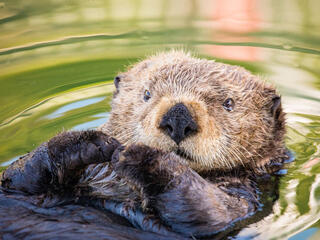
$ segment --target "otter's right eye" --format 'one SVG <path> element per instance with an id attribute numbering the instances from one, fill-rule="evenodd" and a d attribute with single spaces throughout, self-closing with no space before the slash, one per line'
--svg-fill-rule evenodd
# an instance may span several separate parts
<path id="1" fill-rule="evenodd" d="M 151 98 L 151 94 L 150 91 L 146 90 L 145 89 L 144 96 L 144 100 L 147 101 Z"/>
<path id="2" fill-rule="evenodd" d="M 231 112 L 234 108 L 234 104 L 235 106 L 234 100 L 231 98 L 229 98 L 225 100 L 223 104 L 224 109 L 228 111 L 229 112 Z"/>

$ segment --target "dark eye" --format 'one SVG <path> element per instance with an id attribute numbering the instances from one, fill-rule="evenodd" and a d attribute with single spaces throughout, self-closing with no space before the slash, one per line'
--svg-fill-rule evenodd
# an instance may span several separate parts
<path id="1" fill-rule="evenodd" d="M 144 100 L 147 101 L 151 98 L 151 94 L 150 91 L 146 90 L 145 89 L 144 96 Z"/>
<path id="2" fill-rule="evenodd" d="M 234 100 L 231 98 L 229 98 L 225 100 L 223 104 L 224 109 L 228 111 L 229 112 L 233 110 L 235 105 Z"/>

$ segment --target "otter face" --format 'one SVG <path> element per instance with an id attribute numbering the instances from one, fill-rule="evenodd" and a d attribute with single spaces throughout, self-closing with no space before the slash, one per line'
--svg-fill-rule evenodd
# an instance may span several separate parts
<path id="1" fill-rule="evenodd" d="M 112 103 L 112 109 L 109 121 L 101 129 L 114 137 L 123 144 L 141 143 L 165 151 L 174 152 L 188 160 L 190 166 L 196 170 L 225 169 L 231 169 L 239 165 L 255 167 L 274 156 L 279 149 L 283 149 L 284 121 L 284 115 L 281 109 L 280 98 L 272 87 L 262 82 L 255 76 L 240 67 L 193 58 L 182 52 L 173 51 L 154 56 L 137 64 L 127 71 L 116 78 L 116 90 Z"/>

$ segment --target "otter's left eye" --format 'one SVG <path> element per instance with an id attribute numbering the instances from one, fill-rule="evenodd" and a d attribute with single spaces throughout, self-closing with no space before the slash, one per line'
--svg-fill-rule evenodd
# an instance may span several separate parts
<path id="1" fill-rule="evenodd" d="M 144 100 L 147 101 L 151 98 L 151 94 L 150 91 L 146 90 L 145 89 L 144 96 Z"/>
<path id="2" fill-rule="evenodd" d="M 231 98 L 229 98 L 225 100 L 223 104 L 224 109 L 228 111 L 229 112 L 233 110 L 235 105 L 235 103 L 233 99 Z"/>

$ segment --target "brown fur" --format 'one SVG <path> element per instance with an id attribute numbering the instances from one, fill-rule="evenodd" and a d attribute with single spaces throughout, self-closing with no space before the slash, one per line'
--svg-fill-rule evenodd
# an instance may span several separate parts
<path id="1" fill-rule="evenodd" d="M 64 212 L 71 218 L 70 229 L 78 228 L 79 215 L 68 212 L 58 205 L 69 203 L 86 204 L 109 211 L 129 221 L 119 224 L 126 228 L 111 233 L 110 226 L 119 227 L 118 221 L 110 221 L 105 229 L 99 222 L 100 215 L 92 212 L 89 228 L 98 235 L 112 234 L 116 238 L 126 237 L 140 239 L 140 231 L 129 234 L 130 224 L 143 231 L 149 231 L 155 234 L 144 238 L 154 239 L 163 234 L 170 238 L 176 239 L 176 233 L 189 237 L 206 237 L 215 234 L 225 234 L 232 229 L 239 230 L 241 225 L 249 224 L 250 218 L 265 201 L 259 198 L 258 184 L 262 181 L 267 185 L 272 183 L 269 173 L 274 172 L 280 168 L 283 159 L 287 157 L 283 139 L 285 128 L 284 114 L 281 109 L 280 98 L 273 87 L 241 68 L 211 61 L 194 58 L 182 52 L 172 51 L 168 53 L 159 54 L 137 64 L 114 80 L 117 88 L 114 95 L 110 120 L 97 131 L 67 132 L 60 134 L 30 153 L 24 156 L 6 170 L 1 178 L 4 191 L 0 190 L 0 216 L 2 220 L 2 233 L 10 233 L 17 237 L 35 236 L 38 232 L 25 226 L 46 219 L 53 219 L 52 224 L 48 223 L 43 231 L 49 236 L 56 237 L 56 222 L 66 222 Z M 181 102 L 188 110 L 197 127 L 197 131 L 183 139 L 178 146 L 160 127 L 161 118 L 174 106 Z M 53 210 L 54 216 L 46 210 L 40 209 L 40 214 L 29 213 L 34 206 L 25 205 L 24 201 L 44 207 L 60 207 Z M 12 212 L 12 206 L 20 206 L 27 211 L 24 222 L 17 222 L 18 216 Z M 224 101 L 231 97 L 235 103 L 233 111 L 227 111 L 223 106 Z M 146 102 L 144 95 L 146 90 L 150 91 L 152 97 Z M 77 232 L 70 232 L 72 238 L 78 238 Z M 5 193 L 17 193 L 21 202 L 17 202 L 17 196 Z M 270 193 L 274 195 L 277 189 L 274 185 Z M 21 192 L 32 195 L 21 198 Z M 86 238 L 90 235 L 81 233 L 81 237 Z M 14 229 L 24 229 L 22 234 Z M 260 220 L 265 214 L 257 214 Z M 271 203 L 273 198 L 266 197 Z"/>
<path id="2" fill-rule="evenodd" d="M 257 172 L 274 158 L 283 156 L 284 143 L 283 138 L 285 132 L 284 123 L 284 114 L 279 105 L 276 116 L 272 111 L 273 99 L 277 97 L 276 90 L 271 85 L 264 82 L 241 67 L 233 66 L 203 59 L 194 58 L 189 55 L 179 51 L 173 51 L 153 56 L 133 66 L 127 72 L 120 74 L 120 83 L 112 102 L 112 109 L 109 121 L 100 128 L 104 132 L 119 140 L 122 144 L 127 145 L 134 143 L 141 143 L 166 152 L 179 152 L 181 156 L 187 159 L 191 167 L 198 171 L 214 169 L 229 170 L 242 165 L 247 169 L 251 169 Z M 178 103 L 185 103 L 199 127 L 198 133 L 185 139 L 179 146 L 159 128 L 159 123 L 163 115 L 173 106 Z M 235 109 L 231 112 L 227 112 L 222 105 L 225 100 L 230 97 L 235 101 Z M 147 103 L 143 99 L 145 89 L 151 91 L 151 98 Z"/>

